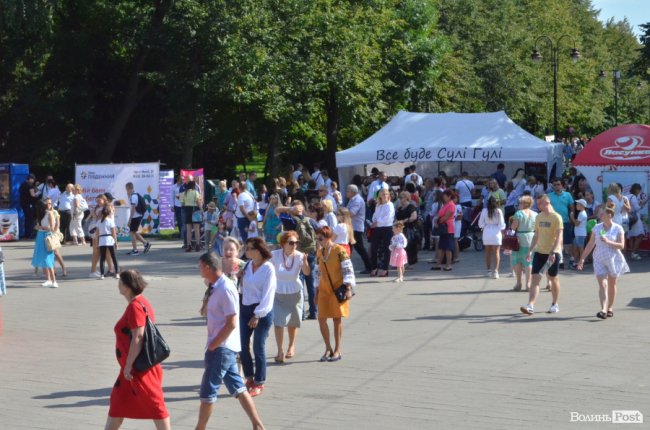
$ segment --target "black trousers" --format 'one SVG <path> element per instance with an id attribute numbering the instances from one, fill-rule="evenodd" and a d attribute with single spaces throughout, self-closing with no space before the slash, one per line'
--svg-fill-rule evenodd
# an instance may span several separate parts
<path id="1" fill-rule="evenodd" d="M 408 265 L 415 265 L 418 261 L 418 243 L 420 239 L 417 230 L 417 226 L 408 227 L 414 230 L 414 234 L 412 236 L 416 238 L 413 240 L 408 240 L 407 246 L 405 250 L 406 250 L 408 262 Z M 407 235 L 408 237 L 412 235 Z"/>
<path id="2" fill-rule="evenodd" d="M 388 270 L 388 266 L 390 257 L 390 252 L 389 247 L 392 236 L 392 227 L 389 226 L 385 227 L 378 227 L 374 229 L 371 240 L 371 269 Z"/>
<path id="3" fill-rule="evenodd" d="M 370 260 L 364 243 L 364 239 L 365 233 L 358 231 L 353 231 L 354 238 L 356 242 L 353 246 L 353 248 L 360 256 L 363 262 L 366 271 L 370 271 L 371 267 Z"/>
<path id="4" fill-rule="evenodd" d="M 107 252 L 110 252 L 111 257 L 113 262 L 115 273 L 119 273 L 118 262 L 116 258 L 115 246 L 99 246 L 100 254 L 100 274 L 104 276 L 104 266 Z"/>
<path id="5" fill-rule="evenodd" d="M 64 241 L 67 241 L 66 242 L 70 240 L 69 228 L 71 220 L 71 211 L 59 211 L 60 215 L 60 230 L 64 236 Z"/>

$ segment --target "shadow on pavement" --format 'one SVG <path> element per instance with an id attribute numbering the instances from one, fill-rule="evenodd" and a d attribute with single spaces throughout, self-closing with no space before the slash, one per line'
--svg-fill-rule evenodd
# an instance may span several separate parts
<path id="1" fill-rule="evenodd" d="M 156 326 L 172 326 L 185 327 L 206 326 L 206 319 L 202 317 L 197 317 L 195 318 L 173 319 L 168 323 L 157 323 Z"/>
<path id="2" fill-rule="evenodd" d="M 60 399 L 74 397 L 87 397 L 92 398 L 89 400 L 83 400 L 72 403 L 65 403 L 48 405 L 44 407 L 51 409 L 66 408 L 74 408 L 94 406 L 109 406 L 109 401 L 112 388 L 103 388 L 99 389 L 57 392 L 45 395 L 34 396 L 33 399 L 45 400 L 56 399 Z M 188 385 L 190 386 L 163 387 L 166 402 L 174 402 L 198 399 L 199 385 Z M 192 393 L 192 396 L 179 398 L 168 397 L 170 393 Z M 228 394 L 217 396 L 220 398 L 230 398 Z"/>
<path id="3" fill-rule="evenodd" d="M 650 297 L 645 297 L 641 298 L 635 298 L 630 301 L 627 306 L 636 308 L 645 309 L 650 309 Z"/>
<path id="4" fill-rule="evenodd" d="M 479 315 L 436 315 L 417 317 L 410 319 L 396 319 L 390 320 L 396 322 L 410 322 L 426 320 L 435 321 L 444 321 L 455 320 L 460 321 L 464 320 L 474 324 L 485 323 L 517 323 L 563 321 L 580 320 L 587 322 L 598 322 L 594 316 L 582 316 L 562 317 L 554 316 L 552 317 L 544 312 L 540 312 L 533 316 L 521 314 L 515 314 L 511 313 L 507 314 Z"/>

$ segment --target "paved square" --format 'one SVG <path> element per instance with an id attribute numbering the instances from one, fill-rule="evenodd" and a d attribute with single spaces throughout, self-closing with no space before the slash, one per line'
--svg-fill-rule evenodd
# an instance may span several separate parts
<path id="1" fill-rule="evenodd" d="M 468 251 L 452 272 L 430 272 L 431 253 L 420 253 L 421 262 L 402 285 L 387 278 L 358 277 L 358 292 L 351 304 L 351 318 L 344 320 L 343 360 L 336 363 L 318 363 L 324 350 L 316 321 L 305 321 L 298 334 L 296 357 L 282 365 L 269 364 L 268 381 L 263 395 L 255 400 L 267 429 L 490 429 L 531 428 L 577 429 L 614 428 L 615 424 L 570 422 L 573 416 L 612 414 L 612 410 L 639 410 L 650 423 L 648 312 L 650 305 L 650 260 L 629 263 L 633 272 L 621 278 L 614 318 L 602 321 L 594 317 L 599 308 L 596 282 L 589 265 L 585 272 L 561 271 L 560 314 L 544 314 L 550 303 L 550 293 L 541 293 L 535 317 L 519 314 L 518 307 L 527 302 L 527 293 L 511 292 L 515 280 L 505 277 L 495 280 L 484 277 L 484 254 Z M 57 289 L 44 289 L 30 267 L 32 243 L 3 244 L 9 295 L 2 298 L 3 330 L 0 341 L 0 430 L 43 429 L 103 429 L 110 391 L 119 370 L 114 354 L 113 327 L 127 305 L 112 280 L 89 279 L 90 248 L 66 246 L 62 250 L 70 274 Z M 117 254 L 123 268 L 138 268 L 151 282 L 145 293 L 155 307 L 159 327 L 172 347 L 172 356 L 164 363 L 166 400 L 174 429 L 194 429 L 198 411 L 198 395 L 206 330 L 198 312 L 204 287 L 196 269 L 198 253 L 183 253 L 177 242 L 156 241 L 150 254 L 130 258 L 122 247 Z M 223 388 L 209 428 L 247 429 L 250 425 L 238 403 Z M 152 422 L 126 420 L 123 429 L 151 429 Z M 276 352 L 272 333 L 266 347 L 271 361 Z M 501 273 L 507 272 L 507 257 L 502 262 Z"/>

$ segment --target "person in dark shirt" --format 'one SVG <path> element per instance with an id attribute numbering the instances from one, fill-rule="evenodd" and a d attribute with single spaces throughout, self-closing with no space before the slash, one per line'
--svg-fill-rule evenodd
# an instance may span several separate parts
<path id="1" fill-rule="evenodd" d="M 34 210 L 37 199 L 36 195 L 35 178 L 34 174 L 29 174 L 27 178 L 19 188 L 20 204 L 24 214 L 24 222 L 25 226 L 24 230 L 25 234 L 25 238 L 29 239 L 33 237 L 34 229 Z"/>
<path id="2" fill-rule="evenodd" d="M 507 180 L 507 178 L 504 172 L 505 167 L 503 163 L 499 163 L 497 167 L 497 171 L 491 175 L 491 179 L 492 178 L 496 179 L 499 185 L 499 188 L 504 189 L 505 189 L 505 183 Z"/>

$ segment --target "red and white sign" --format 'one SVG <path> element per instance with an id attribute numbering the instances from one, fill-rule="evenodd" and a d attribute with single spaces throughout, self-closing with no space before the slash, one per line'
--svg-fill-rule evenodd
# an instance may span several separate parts
<path id="1" fill-rule="evenodd" d="M 606 131 L 593 138 L 577 156 L 573 162 L 573 166 L 609 166 L 613 164 L 617 166 L 645 166 L 650 165 L 650 126 L 638 124 L 629 124 L 616 127 Z"/>

